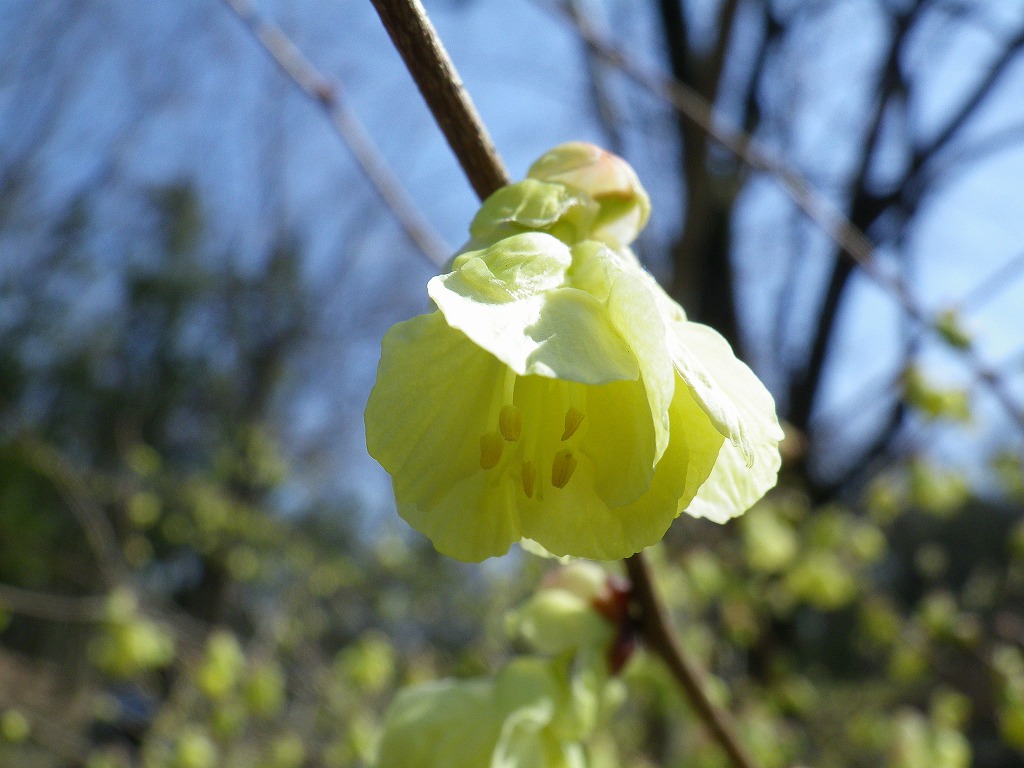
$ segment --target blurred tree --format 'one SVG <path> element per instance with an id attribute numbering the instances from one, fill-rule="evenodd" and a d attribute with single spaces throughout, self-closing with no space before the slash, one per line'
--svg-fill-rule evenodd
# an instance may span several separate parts
<path id="1" fill-rule="evenodd" d="M 529 557 L 482 569 L 453 564 L 381 523 L 382 476 L 368 469 L 358 425 L 383 326 L 420 309 L 428 267 L 417 264 L 335 142 L 227 10 L 203 0 L 151 3 L 9 2 L 0 28 L 0 766 L 345 766 L 370 764 L 382 710 L 399 686 L 451 674 L 468 677 L 497 669 L 507 653 L 503 614 L 534 586 L 547 565 Z M 809 182 L 876 244 L 883 267 L 902 277 L 928 310 L 948 310 L 941 336 L 928 341 L 895 300 L 866 291 L 860 273 L 772 184 L 593 56 L 587 78 L 573 55 L 571 29 L 527 4 L 429 3 L 512 168 L 561 140 L 606 133 L 652 189 L 662 232 L 640 245 L 645 259 L 671 264 L 671 288 L 691 313 L 729 336 L 765 374 L 803 443 L 778 493 L 732 527 L 680 522 L 655 557 L 686 644 L 712 672 L 711 689 L 736 712 L 749 745 L 763 765 L 1013 767 L 1024 751 L 1024 539 L 1020 450 L 1011 442 L 990 464 L 965 445 L 973 422 L 1007 443 L 1009 419 L 981 397 L 976 371 L 957 377 L 956 348 L 981 355 L 1013 392 L 1020 382 L 1018 334 L 1019 238 L 1023 5 L 1019 2 L 743 0 L 580 3 L 578 11 L 614 30 L 624 49 L 676 77 Z M 424 117 L 367 4 L 268 5 L 313 61 L 345 78 L 344 90 L 428 215 L 456 242 L 472 212 L 456 168 Z M 723 756 L 697 725 L 661 669 L 641 656 L 625 670 L 629 696 L 589 754 L 595 766 L 722 766 Z M 976 471 L 951 471 L 928 450 L 947 441 Z"/>
<path id="2" fill-rule="evenodd" d="M 1018 128 L 976 136 L 982 113 L 998 109 L 1024 48 L 1024 18 L 996 27 L 993 4 L 928 2 L 802 3 L 720 1 L 709 5 L 673 0 L 657 0 L 667 63 L 673 76 L 763 143 L 779 150 L 784 161 L 818 184 L 852 223 L 908 275 L 913 257 L 913 234 L 921 225 L 922 209 L 938 195 L 948 178 L 976 172 L 994 154 L 1019 145 L 1024 136 Z M 771 346 L 784 370 L 779 393 L 786 418 L 807 440 L 800 468 L 816 498 L 827 498 L 863 476 L 882 457 L 890 457 L 908 417 L 904 396 L 874 392 L 888 402 L 871 439 L 837 469 L 835 458 L 819 460 L 830 436 L 819 434 L 822 394 L 844 329 L 840 321 L 862 322 L 853 311 L 856 266 L 848 253 L 833 252 L 796 255 L 791 260 L 782 284 L 792 286 L 810 258 L 828 259 L 833 265 L 801 332 L 796 357 L 787 360 L 785 352 L 793 347 L 789 329 L 796 314 L 793 287 L 779 291 L 769 312 L 776 324 Z M 680 233 L 673 250 L 673 292 L 693 316 L 721 330 L 735 345 L 744 341 L 738 329 L 758 320 L 737 310 L 733 236 L 739 203 L 758 177 L 740 162 L 725 155 L 693 121 L 678 114 L 680 173 L 686 193 Z M 972 73 L 955 84 L 935 85 L 932 72 L 956 38 L 978 25 L 987 31 L 985 56 L 960 64 Z M 839 52 L 860 58 L 851 72 L 815 66 L 821 40 L 831 40 Z M 816 156 L 803 151 L 806 132 L 822 124 L 827 135 Z M 952 95 L 938 117 L 927 113 L 936 88 L 947 87 Z M 921 353 L 920 343 L 907 341 L 904 366 Z M 875 39 L 838 41 L 841 30 Z M 784 240 L 798 254 L 800 245 L 799 235 Z M 862 13 L 868 25 L 855 25 L 852 13 Z M 813 101 L 804 91 L 822 94 Z"/>

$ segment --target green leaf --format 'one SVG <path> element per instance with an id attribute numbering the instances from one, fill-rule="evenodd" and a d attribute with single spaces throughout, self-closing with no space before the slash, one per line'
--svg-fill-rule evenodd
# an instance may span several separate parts
<path id="1" fill-rule="evenodd" d="M 974 341 L 971 336 L 961 323 L 959 313 L 952 308 L 939 314 L 934 322 L 933 329 L 951 346 L 957 349 L 968 349 Z"/>
<path id="2" fill-rule="evenodd" d="M 527 232 L 544 232 L 570 244 L 587 238 L 598 212 L 598 204 L 582 191 L 574 191 L 561 184 L 554 184 L 528 179 L 502 188 L 488 197 L 470 225 L 471 243 L 479 247 L 491 245 L 511 236 Z"/>

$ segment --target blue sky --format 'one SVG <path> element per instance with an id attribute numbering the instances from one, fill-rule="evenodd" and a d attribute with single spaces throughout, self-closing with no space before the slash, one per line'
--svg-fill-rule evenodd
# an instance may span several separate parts
<path id="1" fill-rule="evenodd" d="M 428 308 L 423 288 L 433 269 L 417 255 L 370 190 L 320 111 L 286 81 L 220 0 L 0 0 L 0 172 L 28 151 L 28 184 L 6 213 L 8 226 L 0 229 L 0 279 L 30 279 L 32 260 L 52 235 L 51 224 L 83 188 L 99 187 L 87 249 L 96 266 L 94 282 L 68 303 L 78 328 L 119 308 L 117 270 L 140 253 L 147 234 L 141 195 L 164 184 L 189 181 L 201 192 L 207 227 L 202 251 L 212 260 L 231 250 L 245 269 L 259 269 L 280 231 L 296 232 L 304 245 L 306 278 L 321 300 L 319 341 L 291 370 L 279 410 L 282 434 L 295 453 L 319 458 L 303 468 L 313 486 L 356 495 L 373 507 L 386 509 L 385 476 L 362 448 L 361 410 L 372 383 L 380 337 L 389 324 Z M 541 152 L 566 139 L 607 140 L 592 106 L 581 45 L 567 26 L 532 2 L 427 2 L 426 5 L 514 178 Z M 325 74 L 338 81 L 347 104 L 364 123 L 424 214 L 453 247 L 461 243 L 477 202 L 367 1 L 285 2 L 266 0 L 258 9 L 282 27 Z M 840 182 L 853 161 L 851 126 L 870 98 L 864 84 L 873 72 L 884 29 L 872 1 L 845 0 L 803 20 L 771 61 L 776 73 L 761 98 L 791 117 L 786 124 L 759 137 L 828 194 L 841 194 Z M 903 269 L 924 306 L 940 309 L 1024 250 L 1024 143 L 1011 140 L 938 183 L 906 237 Z M 780 386 L 782 361 L 802 350 L 828 266 L 829 242 L 797 214 L 772 180 L 754 175 L 742 191 L 734 225 L 738 294 L 753 363 L 771 387 Z M 1005 38 L 1024 23 L 1024 0 L 970 3 L 972 23 L 924 25 L 905 64 L 915 81 L 905 116 L 893 116 L 894 137 L 903 118 L 924 141 L 956 107 Z M 843 442 L 863 438 L 874 423 L 881 399 L 857 399 L 892 377 L 904 322 L 891 298 L 860 278 L 847 303 L 821 410 L 841 415 Z M 665 277 L 667 247 L 678 225 L 683 192 L 665 166 L 675 162 L 675 137 L 664 105 L 613 77 L 611 87 L 625 116 L 625 150 L 652 194 L 655 214 L 639 248 L 656 274 Z M 1022 278 L 965 317 L 986 358 L 997 362 L 1024 347 L 1021 316 Z M 1020 57 L 952 149 L 964 152 L 1024 124 L 1024 57 Z M 654 66 L 660 61 L 656 31 L 646 3 L 594 0 L 589 4 L 632 52 Z M 1017 438 L 997 406 L 981 397 L 977 424 L 965 433 L 945 434 L 954 458 L 970 445 Z M 970 378 L 955 357 L 932 344 L 922 357 L 937 379 L 960 385 Z M 734 44 L 733 77 L 741 77 L 754 21 Z M 896 141 L 875 172 L 880 180 L 905 160 Z M 790 296 L 783 342 L 774 337 L 779 296 Z M 714 2 L 693 5 L 698 37 Z"/>

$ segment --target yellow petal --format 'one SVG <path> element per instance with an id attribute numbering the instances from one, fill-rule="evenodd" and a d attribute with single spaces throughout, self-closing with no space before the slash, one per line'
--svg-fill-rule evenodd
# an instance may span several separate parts
<path id="1" fill-rule="evenodd" d="M 436 312 L 395 325 L 385 336 L 377 380 L 364 413 L 368 452 L 391 474 L 399 513 L 409 524 L 429 537 L 438 550 L 460 560 L 477 561 L 504 553 L 521 535 L 508 489 L 487 485 L 492 474 L 481 470 L 481 436 L 495 430 L 498 425 L 488 423 L 495 392 L 503 385 L 506 367 L 445 323 L 443 316 Z"/>
<path id="2" fill-rule="evenodd" d="M 477 284 L 470 285 L 460 271 L 433 278 L 428 285 L 428 293 L 451 326 L 460 330 L 476 343 L 521 375 L 537 375 L 591 384 L 638 378 L 637 360 L 626 341 L 614 326 L 605 305 L 588 293 L 569 287 L 550 288 L 551 279 L 562 280 L 570 258 L 568 248 L 546 235 L 523 235 L 516 239 L 517 260 L 533 250 L 538 259 L 564 265 L 559 272 L 554 266 L 539 276 L 534 271 L 524 278 L 525 269 L 490 269 L 490 275 L 509 274 L 501 290 L 480 291 Z M 487 268 L 510 247 L 506 240 L 497 247 L 480 252 L 477 258 Z M 538 290 L 531 289 L 535 285 L 544 286 Z M 476 262 L 468 261 L 463 266 L 470 266 Z"/>
<path id="3" fill-rule="evenodd" d="M 749 368 L 735 356 L 725 339 L 709 327 L 695 323 L 687 323 L 680 329 L 681 339 L 694 356 L 701 360 L 712 384 L 722 397 L 728 398 L 745 425 L 750 451 L 751 463 L 740 447 L 732 442 L 726 442 L 710 476 L 686 510 L 691 516 L 707 518 L 721 523 L 744 512 L 776 484 L 781 461 L 778 446 L 783 434 L 778 422 L 772 396 Z"/>
<path id="4" fill-rule="evenodd" d="M 562 489 L 548 488 L 543 500 L 524 506 L 520 514 L 524 534 L 555 555 L 571 555 L 597 560 L 614 560 L 629 556 L 660 540 L 681 509 L 688 505 L 710 473 L 725 439 L 710 423 L 685 386 L 679 386 L 669 411 L 672 439 L 653 473 L 650 484 L 645 492 L 629 504 L 611 508 L 596 491 L 602 481 L 594 462 L 582 450 L 571 481 Z"/>

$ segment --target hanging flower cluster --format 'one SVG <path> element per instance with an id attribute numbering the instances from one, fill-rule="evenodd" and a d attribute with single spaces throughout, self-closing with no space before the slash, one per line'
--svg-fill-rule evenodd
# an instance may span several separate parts
<path id="1" fill-rule="evenodd" d="M 553 573 L 551 579 L 517 611 L 507 616 L 509 629 L 532 652 L 510 660 L 496 675 L 469 679 L 445 679 L 411 687 L 399 692 L 385 716 L 376 765 L 380 768 L 584 768 L 590 764 L 584 745 L 621 698 L 612 652 L 625 615 L 625 602 L 616 600 L 615 583 L 596 564 L 576 562 Z"/>
<path id="2" fill-rule="evenodd" d="M 770 394 L 718 333 L 706 326 L 688 321 L 683 311 L 640 266 L 628 247 L 649 218 L 649 200 L 632 169 L 621 159 L 588 144 L 574 143 L 557 147 L 532 165 L 526 180 L 500 189 L 487 199 L 470 226 L 471 239 L 446 274 L 431 279 L 427 290 L 437 310 L 394 326 L 385 337 L 377 378 L 365 415 L 368 451 L 391 474 L 399 513 L 444 555 L 474 562 L 505 553 L 513 542 L 529 538 L 554 554 L 601 559 L 621 559 L 657 542 L 680 512 L 723 522 L 745 511 L 776 483 L 781 433 Z"/>

